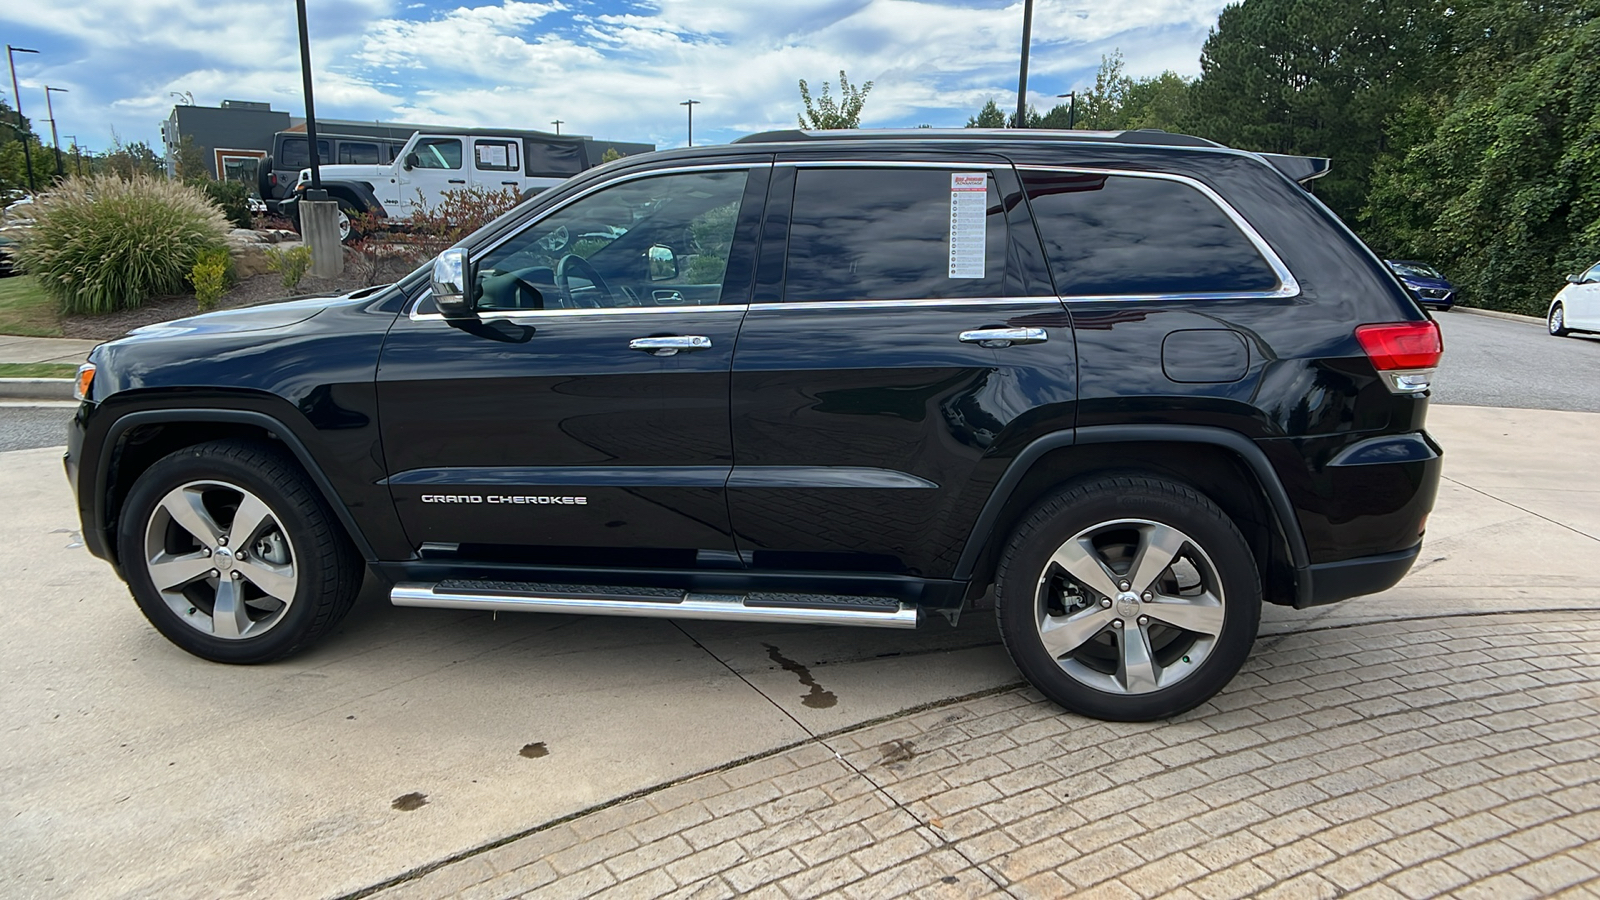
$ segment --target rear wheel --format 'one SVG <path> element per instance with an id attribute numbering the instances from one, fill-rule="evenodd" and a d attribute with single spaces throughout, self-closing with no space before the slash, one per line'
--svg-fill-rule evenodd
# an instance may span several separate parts
<path id="1" fill-rule="evenodd" d="M 996 610 L 1003 639 L 1017 667 L 1037 689 L 1068 710 L 1103 720 L 1142 721 L 1174 716 L 1206 701 L 1230 681 L 1248 656 L 1260 620 L 1261 589 L 1253 555 L 1233 522 L 1209 500 L 1184 485 L 1148 477 L 1120 476 L 1073 486 L 1045 502 L 1019 526 L 1002 554 L 996 580 Z"/>
<path id="2" fill-rule="evenodd" d="M 1566 327 L 1563 303 L 1557 302 L 1552 305 L 1548 313 L 1547 324 L 1549 333 L 1553 336 L 1568 336 L 1571 330 Z"/>
<path id="3" fill-rule="evenodd" d="M 363 574 L 360 560 L 325 503 L 293 460 L 271 446 L 241 441 L 219 441 L 178 450 L 154 464 L 138 479 L 124 506 L 118 529 L 119 558 L 136 602 L 150 622 L 168 639 L 195 656 L 226 663 L 263 663 L 296 651 L 332 628 L 353 605 Z"/>

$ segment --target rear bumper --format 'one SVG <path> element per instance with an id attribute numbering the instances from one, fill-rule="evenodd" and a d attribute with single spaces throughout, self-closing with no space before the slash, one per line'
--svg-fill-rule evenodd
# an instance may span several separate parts
<path id="1" fill-rule="evenodd" d="M 1421 542 L 1406 550 L 1310 566 L 1303 576 L 1309 579 L 1310 591 L 1302 591 L 1294 606 L 1301 609 L 1333 603 L 1359 596 L 1381 592 L 1394 586 L 1405 576 L 1420 553 Z"/>

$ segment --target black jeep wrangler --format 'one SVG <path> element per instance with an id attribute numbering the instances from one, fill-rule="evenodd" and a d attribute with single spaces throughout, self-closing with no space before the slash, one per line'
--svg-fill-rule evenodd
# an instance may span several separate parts
<path id="1" fill-rule="evenodd" d="M 1303 608 L 1392 587 L 1415 560 L 1439 478 L 1440 450 L 1423 430 L 1430 378 L 1442 351 L 1439 331 L 1378 259 L 1302 185 L 1326 170 L 1327 160 L 1258 155 L 1175 134 L 920 130 L 758 134 L 730 145 L 645 154 L 596 168 L 528 201 L 392 287 L 199 316 L 104 343 L 89 356 L 66 461 L 90 550 L 113 564 L 154 626 L 184 650 L 215 661 L 259 664 L 298 650 L 335 626 L 371 569 L 397 605 L 909 628 L 991 604 L 1015 664 L 1038 689 L 1068 709 L 1109 720 L 1166 717 L 1201 704 L 1234 677 L 1252 647 L 1263 601 Z"/>

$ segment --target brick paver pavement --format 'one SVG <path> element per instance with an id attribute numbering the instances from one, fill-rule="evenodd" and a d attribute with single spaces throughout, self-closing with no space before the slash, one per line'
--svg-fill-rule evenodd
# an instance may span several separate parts
<path id="1" fill-rule="evenodd" d="M 1600 897 L 1600 611 L 1439 618 L 1344 627 L 1261 639 L 1241 675 L 1212 702 L 1172 722 L 1108 724 L 1065 714 L 1028 688 L 968 699 L 815 740 L 548 826 L 400 880 L 377 893 L 386 900 L 445 897 L 798 898 L 825 896 L 1200 898 L 1265 897 L 1460 898 Z"/>

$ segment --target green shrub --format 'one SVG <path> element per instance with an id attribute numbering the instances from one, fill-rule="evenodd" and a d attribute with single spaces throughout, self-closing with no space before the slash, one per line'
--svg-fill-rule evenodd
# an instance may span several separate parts
<path id="1" fill-rule="evenodd" d="M 24 268 L 36 277 L 44 291 L 59 302 L 64 313 L 102 313 L 139 306 L 155 295 L 181 292 L 201 250 L 223 246 L 228 223 L 202 193 L 192 187 L 142 174 L 125 181 L 107 174 L 86 178 L 72 178 L 38 200 L 36 225 L 24 236 L 19 256 Z"/>
<path id="2" fill-rule="evenodd" d="M 292 291 L 296 288 L 311 264 L 311 249 L 303 244 L 289 249 L 269 248 L 265 251 L 269 270 L 279 273 L 285 289 Z"/>
<path id="3" fill-rule="evenodd" d="M 231 225 L 236 228 L 251 228 L 252 220 L 248 204 L 249 190 L 243 183 L 231 180 L 219 181 L 206 179 L 197 183 L 207 196 L 222 212 Z"/>
<path id="4" fill-rule="evenodd" d="M 233 281 L 233 261 L 230 253 L 225 248 L 211 248 L 201 252 L 190 274 L 190 282 L 194 289 L 199 309 L 205 311 L 213 309 L 222 295 Z"/>

